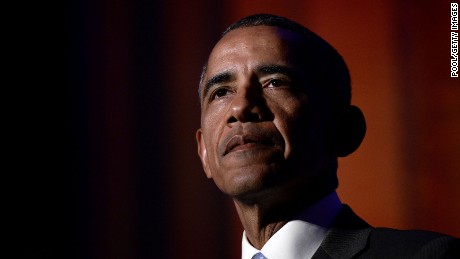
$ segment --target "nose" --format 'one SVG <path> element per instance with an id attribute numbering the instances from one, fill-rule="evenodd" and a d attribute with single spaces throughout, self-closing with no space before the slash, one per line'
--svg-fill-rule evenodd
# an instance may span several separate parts
<path id="1" fill-rule="evenodd" d="M 256 122 L 263 121 L 268 119 L 270 113 L 268 108 L 264 97 L 262 88 L 260 86 L 256 87 L 243 87 L 238 90 L 232 101 L 229 113 L 229 117 L 227 122 L 230 124 L 238 122 Z"/>

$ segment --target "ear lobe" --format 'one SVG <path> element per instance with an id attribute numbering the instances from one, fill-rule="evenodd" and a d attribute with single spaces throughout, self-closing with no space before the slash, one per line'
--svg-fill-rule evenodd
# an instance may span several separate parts
<path id="1" fill-rule="evenodd" d="M 348 110 L 344 112 L 339 120 L 339 124 L 337 129 L 336 150 L 336 155 L 339 157 L 343 157 L 347 156 L 355 151 L 359 147 L 363 140 L 366 132 L 366 124 L 364 116 L 362 112 L 358 107 L 351 105 Z"/>
<path id="2" fill-rule="evenodd" d="M 208 165 L 208 160 L 206 148 L 203 137 L 202 130 L 200 129 L 198 129 L 196 133 L 197 147 L 198 154 L 202 163 L 203 168 L 206 175 L 210 180 L 212 177 L 212 175 Z"/>

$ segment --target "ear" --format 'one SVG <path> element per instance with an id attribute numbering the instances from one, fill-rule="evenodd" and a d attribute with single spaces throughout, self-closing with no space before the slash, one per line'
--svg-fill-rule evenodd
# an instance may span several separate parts
<path id="1" fill-rule="evenodd" d="M 202 130 L 200 129 L 198 129 L 196 133 L 197 147 L 198 154 L 202 163 L 203 168 L 207 177 L 210 179 L 212 178 L 211 170 L 209 168 L 208 161 L 207 152 L 203 137 Z"/>
<path id="2" fill-rule="evenodd" d="M 342 113 L 340 118 L 337 130 L 336 149 L 336 155 L 339 157 L 343 157 L 347 156 L 355 151 L 359 147 L 363 140 L 366 132 L 366 124 L 364 116 L 362 112 L 358 107 L 351 105 L 346 111 Z"/>

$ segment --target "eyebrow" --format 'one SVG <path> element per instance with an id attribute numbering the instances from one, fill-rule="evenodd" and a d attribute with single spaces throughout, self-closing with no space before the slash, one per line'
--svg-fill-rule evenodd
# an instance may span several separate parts
<path id="1" fill-rule="evenodd" d="M 256 68 L 256 72 L 259 74 L 265 75 L 276 74 L 282 74 L 290 77 L 294 77 L 294 73 L 293 69 L 289 68 L 288 66 L 278 65 L 261 65 L 257 67 Z"/>

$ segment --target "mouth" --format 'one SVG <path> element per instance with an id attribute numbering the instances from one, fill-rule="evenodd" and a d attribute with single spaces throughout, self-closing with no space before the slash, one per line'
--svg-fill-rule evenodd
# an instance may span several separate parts
<path id="1" fill-rule="evenodd" d="M 226 145 L 224 156 L 230 153 L 245 150 L 256 148 L 265 147 L 272 147 L 276 144 L 273 141 L 273 140 L 254 135 L 234 135 L 234 136 L 230 138 Z"/>

